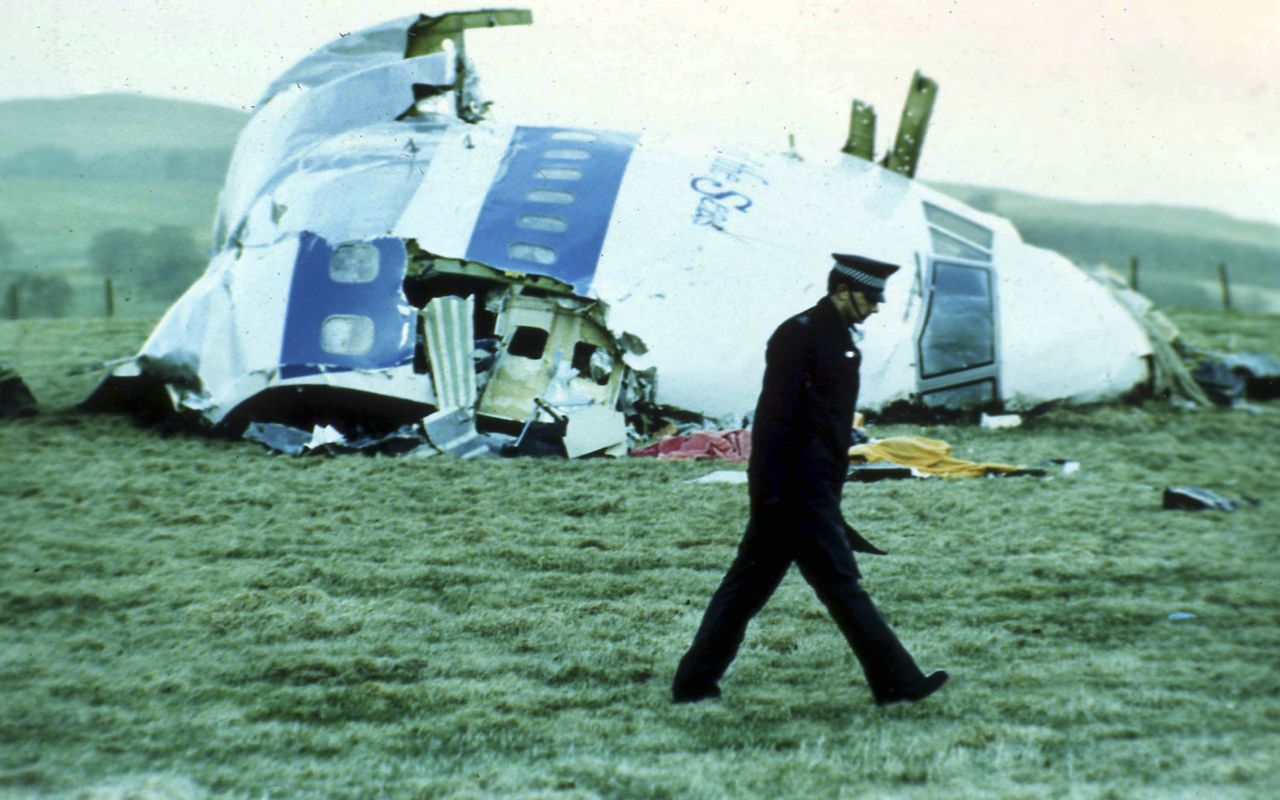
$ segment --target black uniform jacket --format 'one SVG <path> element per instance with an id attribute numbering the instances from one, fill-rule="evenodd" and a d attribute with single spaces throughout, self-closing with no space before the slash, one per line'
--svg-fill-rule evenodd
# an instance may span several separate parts
<path id="1" fill-rule="evenodd" d="M 853 413 L 859 387 L 860 353 L 854 345 L 848 328 L 831 300 L 825 297 L 813 307 L 783 322 L 768 341 L 763 385 L 753 421 L 749 481 L 753 510 L 780 503 L 789 509 L 806 509 L 812 522 L 822 522 L 844 535 L 846 528 L 838 506 L 847 469 Z"/>

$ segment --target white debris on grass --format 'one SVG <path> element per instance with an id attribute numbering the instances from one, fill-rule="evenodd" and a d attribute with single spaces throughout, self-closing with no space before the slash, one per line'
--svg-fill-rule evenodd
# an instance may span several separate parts
<path id="1" fill-rule="evenodd" d="M 1018 414 L 990 415 L 983 413 L 980 419 L 980 428 L 989 430 L 1013 428 L 1022 426 L 1022 417 Z"/>
<path id="2" fill-rule="evenodd" d="M 684 482 L 701 484 L 714 483 L 743 484 L 748 482 L 748 477 L 747 472 L 740 470 L 717 470 L 701 477 Z"/>

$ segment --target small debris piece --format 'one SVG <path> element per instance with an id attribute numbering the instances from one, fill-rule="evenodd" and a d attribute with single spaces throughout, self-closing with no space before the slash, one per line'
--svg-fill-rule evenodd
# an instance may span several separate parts
<path id="1" fill-rule="evenodd" d="M 249 424 L 242 435 L 242 438 L 260 443 L 275 452 L 291 455 L 300 455 L 312 437 L 305 431 L 282 424 L 253 422 Z"/>
<path id="2" fill-rule="evenodd" d="M 687 481 L 685 483 L 696 484 L 722 483 L 731 484 L 744 484 L 748 482 L 748 475 L 745 471 L 739 470 L 718 470 L 698 478 Z"/>
<path id="3" fill-rule="evenodd" d="M 260 443 L 273 452 L 296 456 L 302 455 L 358 452 L 390 454 L 401 454 L 428 446 L 426 438 L 416 425 L 407 425 L 385 435 L 348 439 L 333 426 L 315 426 L 311 432 L 279 423 L 254 422 L 249 424 L 242 435 L 244 439 Z"/>
<path id="4" fill-rule="evenodd" d="M 899 480 L 917 477 L 916 471 L 911 467 L 891 463 L 879 462 L 881 463 L 859 464 L 851 465 L 847 479 L 856 482 L 873 482 L 883 480 Z"/>
<path id="5" fill-rule="evenodd" d="M 1199 487 L 1186 486 L 1182 487 L 1169 487 L 1164 490 L 1162 504 L 1162 508 L 1177 510 L 1209 510 L 1232 511 L 1236 510 L 1237 506 L 1234 502 L 1226 499 L 1209 490 Z"/>
<path id="6" fill-rule="evenodd" d="M 476 431 L 473 412 L 468 408 L 455 408 L 437 411 L 425 418 L 422 425 L 430 442 L 412 452 L 416 455 L 428 455 L 438 452 L 447 453 L 465 459 L 493 455 L 486 440 Z"/>
<path id="7" fill-rule="evenodd" d="M 623 414 L 600 404 L 590 404 L 573 408 L 565 408 L 566 430 L 564 437 L 564 447 L 568 458 L 576 458 L 586 455 L 602 452 L 607 455 L 626 455 L 625 446 L 627 439 L 626 422 Z"/>
<path id="8" fill-rule="evenodd" d="M 1192 371 L 1192 378 L 1216 404 L 1230 406 L 1244 399 L 1246 387 L 1246 379 L 1221 360 L 1204 359 Z"/>
<path id="9" fill-rule="evenodd" d="M 1062 476 L 1070 476 L 1080 470 L 1080 463 L 1076 461 L 1066 459 L 1055 458 L 1046 460 L 1046 463 L 1060 467 Z"/>
<path id="10" fill-rule="evenodd" d="M 1018 414 L 990 415 L 983 413 L 980 419 L 980 428 L 990 430 L 1020 427 L 1022 423 L 1022 417 Z"/>
<path id="11" fill-rule="evenodd" d="M 310 440 L 304 447 L 308 450 L 314 450 L 329 445 L 345 445 L 347 442 L 344 435 L 331 425 L 320 426 L 316 425 L 313 429 Z"/>
<path id="12" fill-rule="evenodd" d="M 1280 396 L 1280 359 L 1266 353 L 1244 352 L 1227 355 L 1223 360 L 1226 365 L 1245 379 L 1245 392 L 1247 397 L 1257 399 L 1270 399 Z"/>
<path id="13" fill-rule="evenodd" d="M 1047 473 L 1044 469 L 1036 467 L 1021 467 L 1010 471 L 998 470 L 990 470 L 985 474 L 985 478 L 1011 477 L 1020 477 L 1024 476 L 1039 477 L 1045 477 Z"/>
<path id="14" fill-rule="evenodd" d="M 12 368 L 0 363 L 0 417 L 9 418 L 32 416 L 37 413 L 37 405 L 35 397 L 17 372 Z"/>
<path id="15" fill-rule="evenodd" d="M 1171 613 L 1167 616 L 1167 620 L 1176 621 L 1194 619 L 1198 616 L 1192 613 L 1179 611 Z"/>

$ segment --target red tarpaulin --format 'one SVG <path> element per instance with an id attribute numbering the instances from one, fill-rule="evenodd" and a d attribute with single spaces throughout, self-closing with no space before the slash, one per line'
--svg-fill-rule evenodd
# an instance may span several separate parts
<path id="1" fill-rule="evenodd" d="M 700 431 L 683 435 L 666 436 L 656 443 L 630 451 L 630 455 L 638 457 L 655 457 L 661 460 L 717 459 L 735 462 L 745 462 L 749 460 L 751 448 L 750 429 L 735 429 L 726 431 Z"/>

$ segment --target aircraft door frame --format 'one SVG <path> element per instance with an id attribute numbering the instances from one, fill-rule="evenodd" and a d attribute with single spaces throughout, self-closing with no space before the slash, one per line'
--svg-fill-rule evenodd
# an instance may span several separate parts
<path id="1" fill-rule="evenodd" d="M 926 261 L 925 304 L 920 327 L 915 336 L 917 391 L 919 401 L 928 406 L 986 407 L 1000 403 L 1000 334 L 996 272 L 992 263 L 953 256 L 932 256 Z"/>

